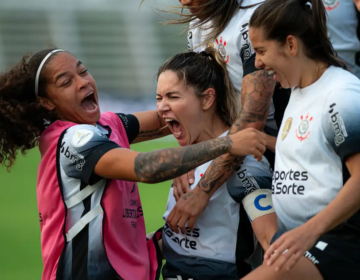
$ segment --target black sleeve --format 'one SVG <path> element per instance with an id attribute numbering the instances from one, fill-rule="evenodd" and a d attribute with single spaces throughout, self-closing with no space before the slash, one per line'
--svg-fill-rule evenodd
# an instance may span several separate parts
<path id="1" fill-rule="evenodd" d="M 70 127 L 59 141 L 61 141 L 60 152 L 60 164 L 63 170 L 68 177 L 79 179 L 86 184 L 92 185 L 101 179 L 101 178 L 94 173 L 94 168 L 101 157 L 110 150 L 121 147 L 114 142 L 113 142 L 100 132 L 100 130 L 94 126 L 88 125 L 75 125 L 77 126 Z"/>
<path id="2" fill-rule="evenodd" d="M 244 61 L 243 64 L 243 77 L 244 77 L 249 74 L 259 70 L 261 69 L 256 68 L 255 65 L 255 53 L 253 53 L 250 58 Z"/>
<path id="3" fill-rule="evenodd" d="M 140 127 L 138 119 L 133 115 L 131 114 L 127 114 L 117 113 L 125 128 L 129 143 L 131 144 L 138 135 L 139 133 Z"/>

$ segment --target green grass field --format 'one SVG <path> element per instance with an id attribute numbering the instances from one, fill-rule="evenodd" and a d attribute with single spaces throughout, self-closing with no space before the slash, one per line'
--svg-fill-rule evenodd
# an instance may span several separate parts
<path id="1" fill-rule="evenodd" d="M 18 280 L 22 279 L 31 280 L 40 280 L 42 269 L 42 264 L 40 246 L 40 231 L 37 207 L 36 202 L 36 185 L 37 167 L 40 160 L 39 151 L 35 149 L 28 153 L 26 157 L 19 156 L 18 161 L 9 174 L 4 167 L 0 167 L 1 188 L 0 203 L 0 280 Z M 140 193 L 143 206 L 147 232 L 155 230 L 163 225 L 162 216 L 165 210 L 170 183 L 170 181 L 155 185 L 139 184 Z M 134 145 L 131 148 L 137 151 L 148 151 L 157 149 L 177 146 L 177 142 L 161 141 L 158 140 Z"/>

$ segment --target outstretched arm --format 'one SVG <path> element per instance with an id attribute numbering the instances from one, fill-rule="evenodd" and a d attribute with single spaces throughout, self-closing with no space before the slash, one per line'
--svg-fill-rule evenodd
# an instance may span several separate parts
<path id="1" fill-rule="evenodd" d="M 244 157 L 239 157 L 227 154 L 225 154 L 214 160 L 208 168 L 206 172 L 199 182 L 196 188 L 182 197 L 178 202 L 168 217 L 168 223 L 174 231 L 178 232 L 178 227 L 185 231 L 185 225 L 188 221 L 188 227 L 192 229 L 196 220 L 201 214 L 205 208 L 211 196 L 230 176 L 233 172 L 235 168 L 240 165 Z M 251 127 L 261 131 L 264 128 L 270 106 L 273 93 L 275 87 L 275 83 L 270 75 L 264 70 L 259 70 L 247 75 L 243 78 L 242 89 L 242 108 L 239 117 L 235 122 L 230 129 L 229 134 L 233 134 L 243 129 Z"/>
<path id="2" fill-rule="evenodd" d="M 172 179 L 189 171 L 200 165 L 225 153 L 232 153 L 238 155 L 254 154 L 255 157 L 260 158 L 265 149 L 266 140 L 264 134 L 252 129 L 251 129 L 232 135 L 204 142 L 189 146 L 167 149 L 157 150 L 145 153 L 139 153 L 128 149 L 118 148 L 110 150 L 100 157 L 95 166 L 94 173 L 101 177 L 115 179 L 120 179 L 130 181 L 138 181 L 148 183 L 155 183 Z"/>

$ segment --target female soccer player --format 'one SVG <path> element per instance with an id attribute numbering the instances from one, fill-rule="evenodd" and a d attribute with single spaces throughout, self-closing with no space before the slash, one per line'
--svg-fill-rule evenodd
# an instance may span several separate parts
<path id="1" fill-rule="evenodd" d="M 357 35 L 357 30 L 360 24 L 358 16 L 359 12 L 354 3 L 359 2 L 355 0 L 354 2 L 350 0 L 346 1 L 332 0 L 323 0 L 328 15 L 327 26 L 330 40 L 336 52 L 338 53 L 339 57 L 345 61 L 349 70 L 359 78 L 360 78 L 360 39 Z M 360 11 L 360 4 L 359 9 Z"/>
<path id="2" fill-rule="evenodd" d="M 360 274 L 360 119 L 360 79 L 343 69 L 344 65 L 335 57 L 333 48 L 327 37 L 326 12 L 321 0 L 304 1 L 300 0 L 267 0 L 253 15 L 250 22 L 250 38 L 256 54 L 256 67 L 264 69 L 286 88 L 293 88 L 288 106 L 286 110 L 277 143 L 275 169 L 273 180 L 273 201 L 278 220 L 278 238 L 265 253 L 265 264 L 243 279 L 249 280 L 292 279 L 332 280 L 339 279 L 357 279 Z"/>
<path id="3" fill-rule="evenodd" d="M 276 216 L 273 210 L 271 199 L 271 183 L 272 173 L 268 161 L 264 158 L 261 162 L 257 162 L 253 157 L 248 156 L 211 198 L 208 206 L 196 222 L 193 231 L 187 228 L 184 232 L 176 233 L 165 223 L 162 236 L 163 251 L 166 261 L 163 271 L 163 279 L 178 279 L 179 275 L 182 279 L 233 280 L 238 279 L 251 271 L 250 263 L 254 265 L 262 260 L 262 253 L 260 249 L 255 252 L 254 233 L 264 249 L 269 247 L 271 239 L 276 231 Z M 193 52 L 181 53 L 167 60 L 158 72 L 157 103 L 158 112 L 165 120 L 180 146 L 186 146 L 226 136 L 231 125 L 238 116 L 238 96 L 230 80 L 226 65 L 216 50 L 212 48 L 208 48 L 200 53 Z M 207 162 L 195 169 L 195 181 L 190 188 L 194 188 L 211 162 Z M 171 187 L 168 199 L 167 208 L 164 217 L 165 221 L 176 203 L 173 192 Z M 250 258 L 246 264 L 244 260 Z"/>
<path id="4" fill-rule="evenodd" d="M 42 254 L 44 266 L 42 279 L 137 279 L 141 280 L 154 279 L 159 275 L 154 249 L 156 242 L 146 244 L 145 225 L 136 181 L 153 183 L 170 179 L 227 152 L 238 155 L 253 154 L 260 159 L 265 147 L 265 136 L 257 131 L 251 130 L 187 147 L 161 150 L 147 153 L 137 153 L 129 149 L 129 142 L 141 141 L 143 136 L 154 137 L 150 135 L 139 134 L 139 131 L 155 130 L 155 135 L 164 124 L 155 111 L 126 116 L 109 113 L 100 113 L 98 102 L 98 95 L 95 81 L 82 63 L 71 54 L 59 49 L 40 51 L 29 60 L 25 57 L 21 63 L 0 76 L 0 163 L 10 168 L 14 164 L 17 150 L 25 151 L 38 145 L 41 153 L 41 161 L 38 168 L 37 197 L 40 219 Z"/>

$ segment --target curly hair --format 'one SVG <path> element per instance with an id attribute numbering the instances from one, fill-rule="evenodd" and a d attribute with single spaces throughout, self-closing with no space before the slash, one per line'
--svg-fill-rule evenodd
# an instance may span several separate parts
<path id="1" fill-rule="evenodd" d="M 20 62 L 8 71 L 0 75 L 0 164 L 6 167 L 9 173 L 15 162 L 18 149 L 24 155 L 26 151 L 38 145 L 39 138 L 49 122 L 54 122 L 57 118 L 55 112 L 47 110 L 40 105 L 39 99 L 35 94 L 35 78 L 38 67 L 46 55 L 54 49 L 47 49 L 37 53 L 31 57 L 25 55 Z M 43 73 L 45 72 L 43 66 L 39 80 L 39 90 L 38 94 L 41 98 L 46 96 L 46 79 Z M 50 58 L 47 63 L 52 59 Z"/>

